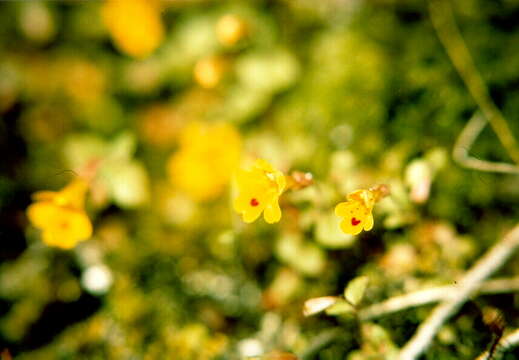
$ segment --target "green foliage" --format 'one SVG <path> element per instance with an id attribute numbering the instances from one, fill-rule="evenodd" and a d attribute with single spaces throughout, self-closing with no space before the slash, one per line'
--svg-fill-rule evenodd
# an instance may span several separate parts
<path id="1" fill-rule="evenodd" d="M 364 296 L 365 291 L 369 281 L 369 278 L 365 276 L 361 276 L 354 279 L 350 281 L 344 291 L 344 296 L 346 300 L 350 303 L 355 306 L 359 305 L 362 300 Z"/>
<path id="2" fill-rule="evenodd" d="M 430 307 L 409 309 L 368 322 L 358 321 L 358 311 L 396 295 L 441 285 L 452 285 L 519 217 L 519 178 L 515 175 L 502 175 L 465 170 L 451 160 L 451 150 L 463 126 L 478 108 L 438 39 L 429 19 L 427 1 L 209 1 L 163 1 L 160 16 L 165 29 L 162 44 L 147 58 L 139 59 L 120 53 L 100 15 L 101 1 L 0 1 L 0 215 L 0 350 L 8 347 L 16 359 L 240 359 L 282 349 L 305 359 L 392 359 L 430 312 Z M 202 202 L 175 187 L 168 170 L 170 159 L 181 149 L 183 129 L 191 122 L 209 123 L 218 121 L 232 124 L 242 139 L 242 161 L 262 157 L 287 174 L 294 170 L 313 173 L 314 185 L 284 193 L 281 200 L 282 221 L 271 226 L 261 220 L 245 225 L 231 208 L 236 194 L 232 180 L 216 198 Z M 517 1 L 466 0 L 455 3 L 455 16 L 468 47 L 496 105 L 501 109 L 517 139 L 519 135 L 519 34 Z M 94 236 L 68 252 L 43 245 L 39 231 L 28 224 L 25 212 L 33 192 L 59 189 L 94 164 L 97 170 L 85 206 L 94 226 Z M 446 325 L 424 357 L 428 359 L 473 359 L 487 348 L 493 337 L 476 306 L 468 304 Z M 388 183 L 392 193 L 374 207 L 375 228 L 358 236 L 344 235 L 332 210 L 350 191 Z M 506 162 L 511 161 L 489 126 L 481 134 L 470 151 L 476 158 Z M 237 15 L 246 25 L 245 35 L 231 47 L 220 42 L 215 30 L 222 15 Z M 481 305 L 501 308 L 510 328 L 518 327 L 516 294 L 481 296 Z M 201 60 L 215 59 L 214 68 L 221 76 L 215 87 L 204 87 L 194 73 Z M 518 261 L 511 261 L 498 276 L 517 275 Z M 301 311 L 309 299 L 318 299 L 306 315 Z M 209 163 L 222 161 L 221 157 L 203 153 Z"/>

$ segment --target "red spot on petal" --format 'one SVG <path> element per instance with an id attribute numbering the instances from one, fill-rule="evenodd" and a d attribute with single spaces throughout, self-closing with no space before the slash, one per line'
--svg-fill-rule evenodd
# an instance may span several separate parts
<path id="1" fill-rule="evenodd" d="M 362 220 L 358 220 L 354 217 L 352 217 L 351 222 L 352 225 L 354 226 L 358 225 L 361 221 Z"/>
<path id="2" fill-rule="evenodd" d="M 258 206 L 259 205 L 259 201 L 255 198 L 252 198 L 250 202 L 250 205 L 254 207 Z"/>

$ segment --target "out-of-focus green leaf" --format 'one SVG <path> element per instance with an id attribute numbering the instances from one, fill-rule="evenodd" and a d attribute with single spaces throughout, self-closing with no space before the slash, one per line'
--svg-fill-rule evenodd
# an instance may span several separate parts
<path id="1" fill-rule="evenodd" d="M 283 235 L 278 241 L 276 247 L 276 254 L 280 259 L 302 273 L 309 276 L 317 276 L 324 270 L 326 259 L 324 252 L 318 247 L 310 242 L 306 242 L 296 235 Z"/>
<path id="2" fill-rule="evenodd" d="M 149 180 L 145 169 L 141 163 L 134 161 L 117 163 L 113 162 L 103 170 L 103 180 L 108 184 L 109 190 L 116 204 L 124 208 L 132 208 L 146 203 L 149 198 Z"/>
<path id="3" fill-rule="evenodd" d="M 356 237 L 346 234 L 342 232 L 339 225 L 341 221 L 341 219 L 331 212 L 320 215 L 317 221 L 315 229 L 315 237 L 318 242 L 325 247 L 333 249 L 346 248 L 350 247 L 354 244 Z"/>
<path id="4" fill-rule="evenodd" d="M 236 71 L 239 79 L 245 86 L 257 91 L 276 92 L 285 88 L 293 84 L 297 77 L 299 72 L 299 65 L 295 57 L 289 52 L 282 49 L 271 51 L 260 52 L 249 54 L 240 59 L 236 65 Z"/>
<path id="5" fill-rule="evenodd" d="M 108 144 L 103 139 L 96 135 L 92 134 L 74 134 L 67 137 L 65 140 L 63 148 L 63 153 L 66 163 L 69 168 L 77 168 L 83 166 L 89 161 L 96 158 L 99 159 L 106 155 L 108 148 Z"/>
<path id="6" fill-rule="evenodd" d="M 345 299 L 355 306 L 359 304 L 363 298 L 366 289 L 369 281 L 368 277 L 364 276 L 360 276 L 350 281 L 344 291 L 344 295 Z"/>
<path id="7" fill-rule="evenodd" d="M 129 160 L 134 153 L 137 145 L 135 136 L 129 132 L 124 132 L 117 136 L 114 140 L 110 147 L 109 153 L 109 157 L 111 160 L 120 161 Z"/>
<path id="8" fill-rule="evenodd" d="M 257 90 L 242 86 L 237 86 L 229 91 L 229 94 L 223 107 L 220 111 L 222 115 L 237 123 L 244 122 L 250 119 L 268 107 L 271 100 L 271 94 L 267 92 Z"/>
<path id="9" fill-rule="evenodd" d="M 342 315 L 351 315 L 355 314 L 356 310 L 351 304 L 346 301 L 342 300 L 339 300 L 334 304 L 326 309 L 326 314 L 329 315 L 333 316 Z"/>

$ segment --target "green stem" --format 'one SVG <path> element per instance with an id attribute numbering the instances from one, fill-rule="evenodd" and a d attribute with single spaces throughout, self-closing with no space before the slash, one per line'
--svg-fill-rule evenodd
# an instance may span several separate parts
<path id="1" fill-rule="evenodd" d="M 511 158 L 519 165 L 519 149 L 516 141 L 505 119 L 489 95 L 488 90 L 473 61 L 469 51 L 457 27 L 450 2 L 445 0 L 430 0 L 429 5 L 431 20 L 439 38 L 446 50 L 454 66 L 477 104 L 489 122 L 499 139 Z"/>

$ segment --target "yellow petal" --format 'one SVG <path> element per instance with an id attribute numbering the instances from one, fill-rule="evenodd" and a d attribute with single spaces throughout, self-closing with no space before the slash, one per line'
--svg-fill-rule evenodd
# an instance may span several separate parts
<path id="1" fill-rule="evenodd" d="M 232 174 L 239 162 L 241 147 L 241 140 L 238 131 L 231 125 L 227 123 L 211 123 L 191 122 L 184 127 L 181 134 L 180 149 L 169 158 L 167 166 L 168 174 L 171 182 L 184 192 L 197 201 L 204 201 L 214 199 L 222 193 L 231 179 Z M 252 178 L 250 173 L 242 170 L 234 175 L 239 189 L 249 188 Z"/>
<path id="2" fill-rule="evenodd" d="M 254 181 L 255 175 L 252 171 L 242 170 L 241 168 L 236 174 L 236 180 L 237 184 L 240 189 L 244 189 L 251 188 L 257 181 L 258 180 Z"/>
<path id="3" fill-rule="evenodd" d="M 183 152 L 179 152 L 172 156 L 169 160 L 167 165 L 170 178 L 175 185 L 194 199 L 198 201 L 204 201 L 212 199 L 221 194 L 224 189 L 225 182 L 218 177 L 212 167 L 208 162 L 196 157 L 190 155 Z"/>
<path id="4" fill-rule="evenodd" d="M 58 247 L 64 249 L 69 249 L 73 248 L 76 244 L 77 242 L 73 239 L 66 237 L 60 236 L 63 235 L 49 230 L 43 232 L 42 237 L 43 242 L 48 245 Z"/>
<path id="5" fill-rule="evenodd" d="M 188 124 L 183 128 L 179 139 L 181 148 L 188 148 L 199 143 L 198 141 L 203 128 L 201 122 L 193 121 Z"/>
<path id="6" fill-rule="evenodd" d="M 70 236 L 80 241 L 85 240 L 91 237 L 93 232 L 92 225 L 88 217 L 85 212 L 81 211 L 73 212 L 69 216 Z"/>
<path id="7" fill-rule="evenodd" d="M 139 57 L 145 57 L 155 50 L 161 44 L 164 34 L 164 30 L 159 11 L 154 1 L 146 0 L 110 0 L 105 2 L 102 11 L 103 19 L 117 47 L 124 52 L 132 56 Z"/>
<path id="8" fill-rule="evenodd" d="M 239 195 L 234 201 L 233 206 L 235 211 L 242 215 L 244 221 L 248 223 L 255 221 L 259 217 L 261 213 L 265 208 L 267 204 L 267 199 L 263 196 L 259 194 L 258 195 L 246 192 Z"/>
<path id="9" fill-rule="evenodd" d="M 68 209 L 60 209 L 60 216 L 58 221 L 48 225 L 43 228 L 42 240 L 48 245 L 55 246 L 67 249 L 75 246 L 78 242 L 90 238 L 92 234 L 92 225 L 87 215 L 83 211 L 79 211 Z"/>
<path id="10" fill-rule="evenodd" d="M 42 238 L 43 242 L 49 246 L 54 246 L 66 250 L 74 248 L 80 240 L 69 236 L 66 234 L 59 232 L 54 232 L 50 230 L 47 230 L 43 232 Z"/>
<path id="11" fill-rule="evenodd" d="M 265 207 L 264 214 L 264 218 L 266 222 L 270 224 L 275 223 L 279 221 L 281 217 L 281 210 L 278 202 L 276 198 L 274 201 L 270 203 Z"/>
<path id="12" fill-rule="evenodd" d="M 284 174 L 280 171 L 276 171 L 275 173 L 275 177 L 278 189 L 278 195 L 281 195 L 283 192 L 286 186 L 286 178 Z"/>
<path id="13" fill-rule="evenodd" d="M 91 237 L 93 231 L 91 222 L 84 211 L 76 210 L 70 208 L 60 207 L 54 203 L 48 202 L 40 202 L 30 205 L 27 210 L 28 217 L 32 224 L 42 230 L 42 239 L 46 244 L 63 248 L 69 248 L 74 246 L 78 241 L 85 240 Z"/>
<path id="14" fill-rule="evenodd" d="M 54 223 L 58 220 L 59 216 L 59 208 L 54 203 L 47 201 L 43 202 L 38 202 L 33 204 L 28 207 L 26 212 L 29 219 L 32 224 L 36 227 L 41 229 Z"/>
<path id="15" fill-rule="evenodd" d="M 242 217 L 243 221 L 247 223 L 251 223 L 255 221 L 260 215 L 264 207 L 257 206 L 257 207 L 252 208 L 242 212 Z"/>
<path id="16" fill-rule="evenodd" d="M 274 172 L 275 170 L 270 163 L 263 159 L 256 159 L 253 165 L 253 168 L 256 169 L 260 170 L 264 172 Z"/>
<path id="17" fill-rule="evenodd" d="M 350 201 L 346 202 L 342 202 L 338 204 L 335 208 L 335 214 L 338 216 L 342 217 L 346 217 L 351 216 L 356 205 L 354 202 Z"/>
<path id="18" fill-rule="evenodd" d="M 265 160 L 261 159 L 257 159 L 253 167 L 253 171 L 255 171 L 267 182 L 266 186 L 271 187 L 273 182 L 276 186 L 276 191 L 277 195 L 281 195 L 284 190 L 286 186 L 286 178 L 284 174 L 280 171 L 276 169 L 269 163 Z"/>
<path id="19" fill-rule="evenodd" d="M 58 201 L 59 205 L 63 205 L 70 206 L 77 209 L 80 209 L 84 207 L 84 202 L 89 186 L 88 182 L 87 182 L 81 178 L 76 178 L 60 191 L 56 197 L 56 201 Z"/>
<path id="20" fill-rule="evenodd" d="M 360 189 L 362 190 L 357 190 L 348 194 L 347 199 L 351 201 L 357 201 L 362 202 L 362 203 L 366 208 L 371 209 L 372 209 L 375 203 L 375 194 L 370 190 Z"/>
<path id="21" fill-rule="evenodd" d="M 360 190 L 356 190 L 352 192 L 348 193 L 347 198 L 348 200 L 353 201 L 361 201 L 362 199 L 362 194 L 367 190 L 361 189 Z"/>
<path id="22" fill-rule="evenodd" d="M 281 212 L 278 202 L 278 197 L 283 191 L 286 184 L 286 179 L 282 172 L 276 170 L 267 162 L 261 159 L 257 159 L 250 170 L 241 170 L 236 175 L 236 180 L 239 192 L 239 196 L 234 201 L 233 206 L 236 211 L 241 213 L 245 222 L 251 222 L 257 219 L 260 215 L 261 211 L 265 210 L 264 215 L 266 222 L 271 223 L 279 221 L 281 217 Z M 252 203 L 253 199 L 256 204 Z"/>
<path id="23" fill-rule="evenodd" d="M 364 230 L 368 231 L 372 229 L 374 224 L 374 221 L 373 216 L 371 213 L 365 218 L 364 223 Z"/>
<path id="24" fill-rule="evenodd" d="M 362 225 L 360 222 L 357 226 L 352 225 L 351 221 L 351 217 L 347 217 L 341 222 L 340 227 L 343 232 L 347 234 L 354 235 L 356 235 L 360 233 L 363 229 Z"/>
<path id="25" fill-rule="evenodd" d="M 241 214 L 242 212 L 246 211 L 249 205 L 250 201 L 250 196 L 248 196 L 244 194 L 240 194 L 237 198 L 234 199 L 233 204 L 233 209 L 237 212 Z"/>

